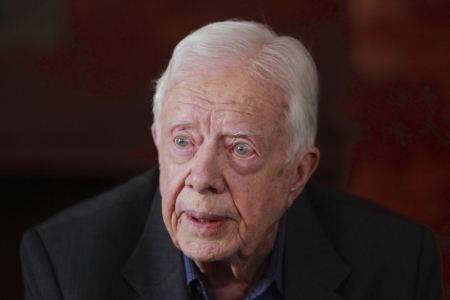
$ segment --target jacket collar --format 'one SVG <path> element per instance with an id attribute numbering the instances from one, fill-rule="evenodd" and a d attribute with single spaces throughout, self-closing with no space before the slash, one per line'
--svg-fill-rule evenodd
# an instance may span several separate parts
<path id="1" fill-rule="evenodd" d="M 314 199 L 316 187 L 310 182 L 303 192 L 288 211 L 284 260 L 284 299 L 335 300 L 346 300 L 334 292 L 350 273 L 350 269 L 336 252 L 324 232 L 315 214 L 312 203 Z M 181 252 L 175 247 L 167 231 L 162 218 L 161 198 L 159 188 L 153 197 L 151 210 L 144 231 L 134 251 L 122 270 L 122 275 L 140 296 L 136 299 L 189 299 L 182 256 Z"/>
<path id="2" fill-rule="evenodd" d="M 153 198 L 148 220 L 142 235 L 132 254 L 122 269 L 122 275 L 137 292 L 140 296 L 136 299 L 188 299 L 185 275 L 181 252 L 175 247 L 167 231 L 162 218 L 161 196 L 158 188 Z"/>
<path id="3" fill-rule="evenodd" d="M 316 199 L 315 191 L 320 188 L 311 181 L 302 193 L 295 201 L 293 206 L 288 210 L 287 221 L 287 231 L 284 261 L 284 267 L 285 299 L 330 299 L 345 299 L 336 294 L 336 290 L 350 273 L 350 268 L 337 253 L 324 232 L 314 211 L 313 204 Z"/>

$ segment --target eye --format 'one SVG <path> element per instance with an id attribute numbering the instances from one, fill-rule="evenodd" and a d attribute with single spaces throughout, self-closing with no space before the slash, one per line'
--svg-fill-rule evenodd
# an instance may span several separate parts
<path id="1" fill-rule="evenodd" d="M 247 157 L 251 155 L 255 152 L 253 148 L 248 145 L 243 143 L 240 143 L 236 145 L 235 144 L 234 151 L 237 155 L 244 157 Z"/>
<path id="2" fill-rule="evenodd" d="M 187 137 L 183 136 L 177 136 L 174 141 L 176 145 L 180 148 L 185 148 L 190 144 L 190 140 Z"/>

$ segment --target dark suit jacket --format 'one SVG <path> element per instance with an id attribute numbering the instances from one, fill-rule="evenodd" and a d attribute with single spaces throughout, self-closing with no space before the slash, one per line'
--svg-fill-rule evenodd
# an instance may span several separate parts
<path id="1" fill-rule="evenodd" d="M 21 253 L 26 299 L 78 299 L 82 300 L 143 299 L 188 299 L 182 255 L 174 246 L 166 230 L 161 213 L 161 198 L 158 188 L 158 170 L 154 169 L 111 191 L 68 209 L 40 225 L 27 231 L 21 245 Z M 378 206 L 347 195 L 325 190 L 310 182 L 302 194 L 288 211 L 284 267 L 285 299 L 323 300 L 404 299 L 419 299 L 428 300 L 441 299 L 440 260 L 431 231 L 424 226 L 416 224 Z"/>

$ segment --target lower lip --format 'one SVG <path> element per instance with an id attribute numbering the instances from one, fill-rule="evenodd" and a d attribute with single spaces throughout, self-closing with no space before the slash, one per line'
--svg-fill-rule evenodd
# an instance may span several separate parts
<path id="1" fill-rule="evenodd" d="M 210 234 L 215 234 L 220 233 L 220 232 L 227 224 L 230 220 L 227 218 L 221 218 L 212 222 L 203 222 L 187 214 L 185 214 L 186 220 L 189 225 L 194 227 L 194 229 L 197 233 Z"/>

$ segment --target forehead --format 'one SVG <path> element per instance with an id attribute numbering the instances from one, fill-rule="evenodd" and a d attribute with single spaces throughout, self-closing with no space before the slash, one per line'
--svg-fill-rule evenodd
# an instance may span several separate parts
<path id="1" fill-rule="evenodd" d="M 246 115 L 254 117 L 267 119 L 274 118 L 278 120 L 283 117 L 287 109 L 286 99 L 281 89 L 262 80 L 249 75 L 243 69 L 237 69 L 212 75 L 195 75 L 174 85 L 168 92 L 163 102 L 163 116 L 180 110 L 184 110 L 188 106 L 199 112 L 209 112 L 217 114 L 232 113 L 239 115 Z"/>

